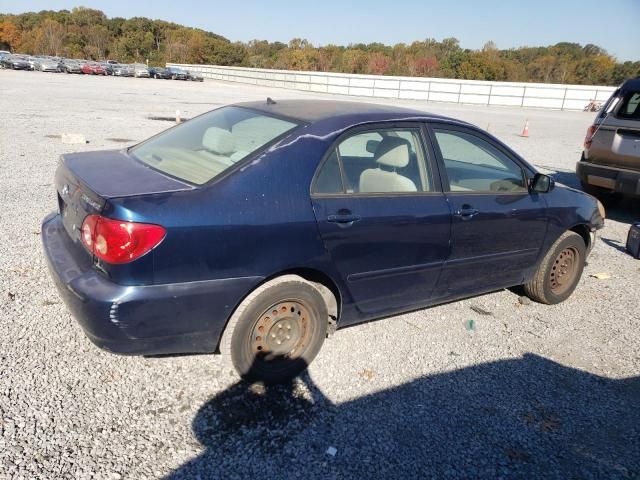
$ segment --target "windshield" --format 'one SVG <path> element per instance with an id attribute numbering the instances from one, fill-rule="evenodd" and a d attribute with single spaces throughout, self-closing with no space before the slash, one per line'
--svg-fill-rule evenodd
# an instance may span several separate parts
<path id="1" fill-rule="evenodd" d="M 236 107 L 224 107 L 202 115 L 158 135 L 130 150 L 134 157 L 153 168 L 177 178 L 196 184 L 204 184 L 272 141 L 299 125 L 291 121 L 273 117 L 247 109 Z"/>

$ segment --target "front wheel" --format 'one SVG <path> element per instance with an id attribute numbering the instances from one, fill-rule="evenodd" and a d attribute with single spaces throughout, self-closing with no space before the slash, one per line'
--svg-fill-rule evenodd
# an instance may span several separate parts
<path id="1" fill-rule="evenodd" d="M 553 244 L 544 258 L 539 265 L 533 278 L 530 282 L 524 285 L 525 294 L 533 300 L 545 304 L 556 304 L 565 300 L 572 294 L 580 280 L 584 268 L 586 257 L 586 247 L 584 239 L 578 234 L 568 230 Z"/>
<path id="2" fill-rule="evenodd" d="M 220 346 L 220 351 L 226 362 L 230 362 L 235 370 L 245 381 L 260 381 L 269 384 L 286 382 L 304 371 L 320 350 L 327 332 L 328 312 L 322 296 L 316 288 L 296 275 L 286 275 L 263 284 L 255 290 L 241 303 L 232 316 L 224 332 Z"/>

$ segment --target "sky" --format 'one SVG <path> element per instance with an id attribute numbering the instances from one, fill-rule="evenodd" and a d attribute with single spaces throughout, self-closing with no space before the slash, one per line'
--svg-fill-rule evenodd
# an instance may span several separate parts
<path id="1" fill-rule="evenodd" d="M 309 2 L 302 0 L 244 0 L 228 1 L 182 0 L 165 2 L 157 0 L 0 0 L 0 13 L 19 13 L 30 11 L 70 9 L 79 5 L 99 9 L 110 17 L 125 17 L 142 16 L 169 21 L 214 32 L 234 41 L 257 39 L 287 42 L 293 37 L 306 38 L 315 45 L 381 42 L 387 44 L 404 43 L 431 38 L 457 37 L 463 48 L 479 49 L 490 39 L 501 49 L 522 46 L 546 46 L 562 41 L 600 45 L 619 60 L 640 60 L 640 0 L 437 0 L 351 0 L 325 0 Z"/>

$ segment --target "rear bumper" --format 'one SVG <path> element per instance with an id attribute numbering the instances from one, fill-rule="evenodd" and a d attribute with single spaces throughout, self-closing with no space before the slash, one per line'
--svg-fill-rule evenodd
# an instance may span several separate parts
<path id="1" fill-rule="evenodd" d="M 221 333 L 234 308 L 246 294 L 260 282 L 261 277 L 245 277 L 172 284 L 140 286 L 127 286 L 115 284 L 94 269 L 88 256 L 73 255 L 78 248 L 66 233 L 59 215 L 53 213 L 44 219 L 42 226 L 42 241 L 50 272 L 61 297 L 90 340 L 99 347 L 115 353 L 152 355 L 159 354 L 211 352 L 216 350 Z"/>
<path id="2" fill-rule="evenodd" d="M 640 196 L 640 171 L 636 171 L 579 161 L 576 165 L 576 174 L 583 183 L 626 195 L 636 196 Z"/>

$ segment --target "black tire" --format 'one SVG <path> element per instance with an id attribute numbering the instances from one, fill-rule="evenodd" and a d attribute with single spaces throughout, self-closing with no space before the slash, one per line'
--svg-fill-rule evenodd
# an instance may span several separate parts
<path id="1" fill-rule="evenodd" d="M 304 371 L 320 350 L 327 333 L 328 314 L 326 305 L 318 289 L 297 275 L 284 275 L 262 285 L 245 298 L 237 308 L 228 323 L 220 343 L 220 351 L 226 364 L 232 367 L 242 379 L 250 382 L 259 381 L 270 384 L 287 382 Z"/>
<path id="2" fill-rule="evenodd" d="M 565 300 L 572 294 L 580 280 L 584 268 L 586 257 L 586 246 L 583 238 L 575 232 L 567 231 L 553 244 L 538 267 L 532 280 L 523 286 L 527 296 L 535 301 L 546 304 L 557 304 Z"/>

